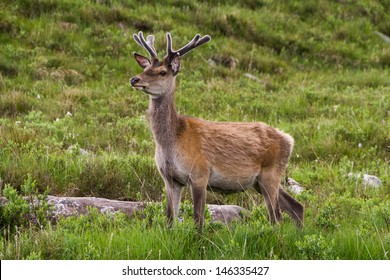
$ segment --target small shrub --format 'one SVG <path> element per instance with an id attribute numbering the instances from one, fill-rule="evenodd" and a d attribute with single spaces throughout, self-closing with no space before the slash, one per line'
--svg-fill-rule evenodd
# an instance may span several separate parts
<path id="1" fill-rule="evenodd" d="M 327 203 L 323 208 L 319 214 L 316 219 L 316 225 L 317 225 L 323 228 L 330 229 L 335 229 L 337 226 L 337 220 L 335 215 L 336 205 L 332 203 Z"/>
<path id="2" fill-rule="evenodd" d="M 303 259 L 308 260 L 330 259 L 334 259 L 333 250 L 334 243 L 334 239 L 330 240 L 332 241 L 328 243 L 322 235 L 312 234 L 314 235 L 308 235 L 304 236 L 304 241 L 298 241 L 295 243 L 298 249 L 300 255 Z"/>
<path id="3" fill-rule="evenodd" d="M 389 67 L 390 65 L 390 48 L 386 49 L 382 52 L 380 59 L 380 63 L 381 63 L 383 67 Z"/>
<path id="4" fill-rule="evenodd" d="M 19 71 L 17 66 L 9 62 L 1 62 L 0 65 L 0 74 L 10 77 L 14 77 L 18 75 L 18 71 Z"/>
<path id="5" fill-rule="evenodd" d="M 141 218 L 143 227 L 147 228 L 159 226 L 160 227 L 165 227 L 169 224 L 166 215 L 167 203 L 165 197 L 162 202 L 151 202 L 147 203 L 146 207 L 142 211 L 138 213 L 139 218 Z M 182 223 L 186 225 L 193 224 L 193 204 L 189 201 L 184 201 L 180 206 L 178 216 L 174 222 L 177 224 L 181 224 Z M 208 226 L 211 222 L 211 214 L 206 204 L 204 214 L 205 226 Z"/>
<path id="6" fill-rule="evenodd" d="M 47 189 L 43 194 L 39 194 L 37 188 L 36 183 L 29 175 L 21 187 L 21 193 L 18 193 L 11 185 L 6 185 L 3 191 L 4 196 L 8 199 L 8 203 L 0 206 L 0 221 L 2 233 L 7 231 L 11 234 L 15 233 L 16 229 L 19 228 L 26 229 L 30 227 L 34 227 L 41 228 L 46 226 L 49 220 L 48 218 L 51 208 L 47 201 L 48 191 Z"/>
<path id="7" fill-rule="evenodd" d="M 25 114 L 26 114 L 33 108 L 34 102 L 23 93 L 19 91 L 13 91 L 8 94 L 2 94 L 0 97 L 0 115 L 2 115 L 10 117 L 14 117 L 18 115 Z"/>
<path id="8" fill-rule="evenodd" d="M 43 259 L 41 253 L 42 252 L 38 252 L 38 253 L 34 251 L 31 251 L 33 252 L 29 252 L 31 253 L 25 257 L 24 260 L 41 260 Z"/>
<path id="9" fill-rule="evenodd" d="M 390 230 L 390 201 L 387 201 L 382 204 L 373 208 L 373 213 L 375 218 L 380 224 L 384 224 L 384 225 L 389 232 Z"/>
<path id="10" fill-rule="evenodd" d="M 166 204 L 164 199 L 164 202 L 160 203 L 156 203 L 152 202 L 148 203 L 147 204 L 145 208 L 140 214 L 141 218 L 143 218 L 142 221 L 142 225 L 144 228 L 148 228 L 158 226 L 163 226 L 167 224 L 166 213 Z"/>

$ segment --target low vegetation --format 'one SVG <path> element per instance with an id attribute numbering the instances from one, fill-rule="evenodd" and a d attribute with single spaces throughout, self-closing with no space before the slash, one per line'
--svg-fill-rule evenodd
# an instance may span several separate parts
<path id="1" fill-rule="evenodd" d="M 390 7 L 387 1 L 228 1 L 143 1 L 142 5 L 134 1 L 25 0 L 0 2 L 0 194 L 7 197 L 11 203 L 0 207 L 1 236 L 0 259 L 332 259 L 388 259 L 390 248 L 390 79 L 390 46 L 375 31 L 390 36 Z M 183 193 L 182 222 L 168 229 L 164 217 L 164 185 L 153 162 L 154 144 L 145 114 L 149 98 L 129 87 L 129 78 L 142 71 L 132 58 L 132 51 L 141 51 L 132 39 L 132 34 L 140 30 L 155 34 L 157 50 L 165 49 L 165 32 L 170 31 L 180 46 L 198 33 L 211 35 L 213 41 L 183 59 L 177 86 L 176 106 L 180 113 L 217 121 L 262 121 L 286 131 L 295 138 L 295 146 L 287 174 L 303 185 L 304 191 L 295 196 L 306 208 L 305 229 L 297 230 L 287 217 L 281 226 L 270 227 L 261 197 L 254 192 L 224 196 L 209 192 L 208 203 L 235 203 L 248 209 L 243 219 L 229 226 L 207 222 L 204 234 L 198 236 L 192 222 L 190 192 Z M 48 194 L 75 196 L 95 196 L 125 200 L 149 201 L 151 206 L 132 221 L 123 215 L 102 215 L 93 210 L 88 215 L 49 222 L 47 213 L 51 208 L 43 202 Z M 363 174 L 375 175 L 382 184 L 375 188 L 362 183 Z M 30 204 L 23 197 L 42 203 Z"/>

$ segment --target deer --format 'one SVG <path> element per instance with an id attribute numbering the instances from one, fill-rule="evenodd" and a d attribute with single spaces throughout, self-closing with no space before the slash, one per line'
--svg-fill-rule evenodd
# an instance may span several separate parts
<path id="1" fill-rule="evenodd" d="M 198 33 L 188 44 L 177 50 L 172 50 L 172 38 L 170 33 L 166 33 L 166 54 L 163 60 L 159 60 L 154 45 L 155 37 L 149 34 L 145 39 L 141 31 L 133 35 L 134 41 L 148 52 L 149 58 L 134 52 L 133 54 L 136 61 L 143 70 L 141 74 L 135 76 L 130 79 L 131 86 L 135 89 L 149 95 L 148 117 L 155 143 L 155 162 L 159 172 L 165 184 L 167 207 L 166 213 L 168 222 L 171 226 L 178 215 L 183 187 L 189 186 L 191 190 L 193 206 L 193 214 L 194 222 L 201 232 L 204 225 L 204 215 L 206 200 L 206 193 L 208 189 L 227 193 L 244 191 L 252 187 L 263 196 L 268 213 L 269 220 L 272 225 L 280 223 L 282 219 L 281 211 L 286 212 L 299 228 L 303 226 L 304 207 L 284 190 L 280 184 L 292 152 L 294 141 L 291 136 L 262 122 L 223 122 L 209 121 L 194 117 L 178 114 L 175 108 L 175 79 L 180 70 L 180 61 L 183 56 L 194 49 L 209 42 L 211 38 L 208 34 L 201 37 Z"/>

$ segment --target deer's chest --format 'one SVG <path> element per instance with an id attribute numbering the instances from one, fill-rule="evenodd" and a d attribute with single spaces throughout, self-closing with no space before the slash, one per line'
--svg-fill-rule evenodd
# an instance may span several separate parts
<path id="1" fill-rule="evenodd" d="M 183 160 L 180 155 L 176 154 L 174 150 L 160 149 L 157 146 L 155 154 L 155 161 L 157 166 L 160 173 L 164 178 L 169 180 L 173 179 L 178 182 L 184 185 L 188 184 L 189 178 L 189 174 L 183 164 L 182 165 Z"/>

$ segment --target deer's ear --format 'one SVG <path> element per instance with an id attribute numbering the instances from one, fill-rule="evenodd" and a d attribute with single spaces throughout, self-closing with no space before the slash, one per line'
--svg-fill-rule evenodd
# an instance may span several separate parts
<path id="1" fill-rule="evenodd" d="M 144 56 L 138 54 L 134 52 L 134 56 L 138 64 L 144 69 L 149 66 L 151 65 L 151 63 L 149 59 Z"/>
<path id="2" fill-rule="evenodd" d="M 173 76 L 176 76 L 178 73 L 180 69 L 180 56 L 176 55 L 178 56 L 175 56 L 171 62 L 171 67 L 173 74 Z"/>

